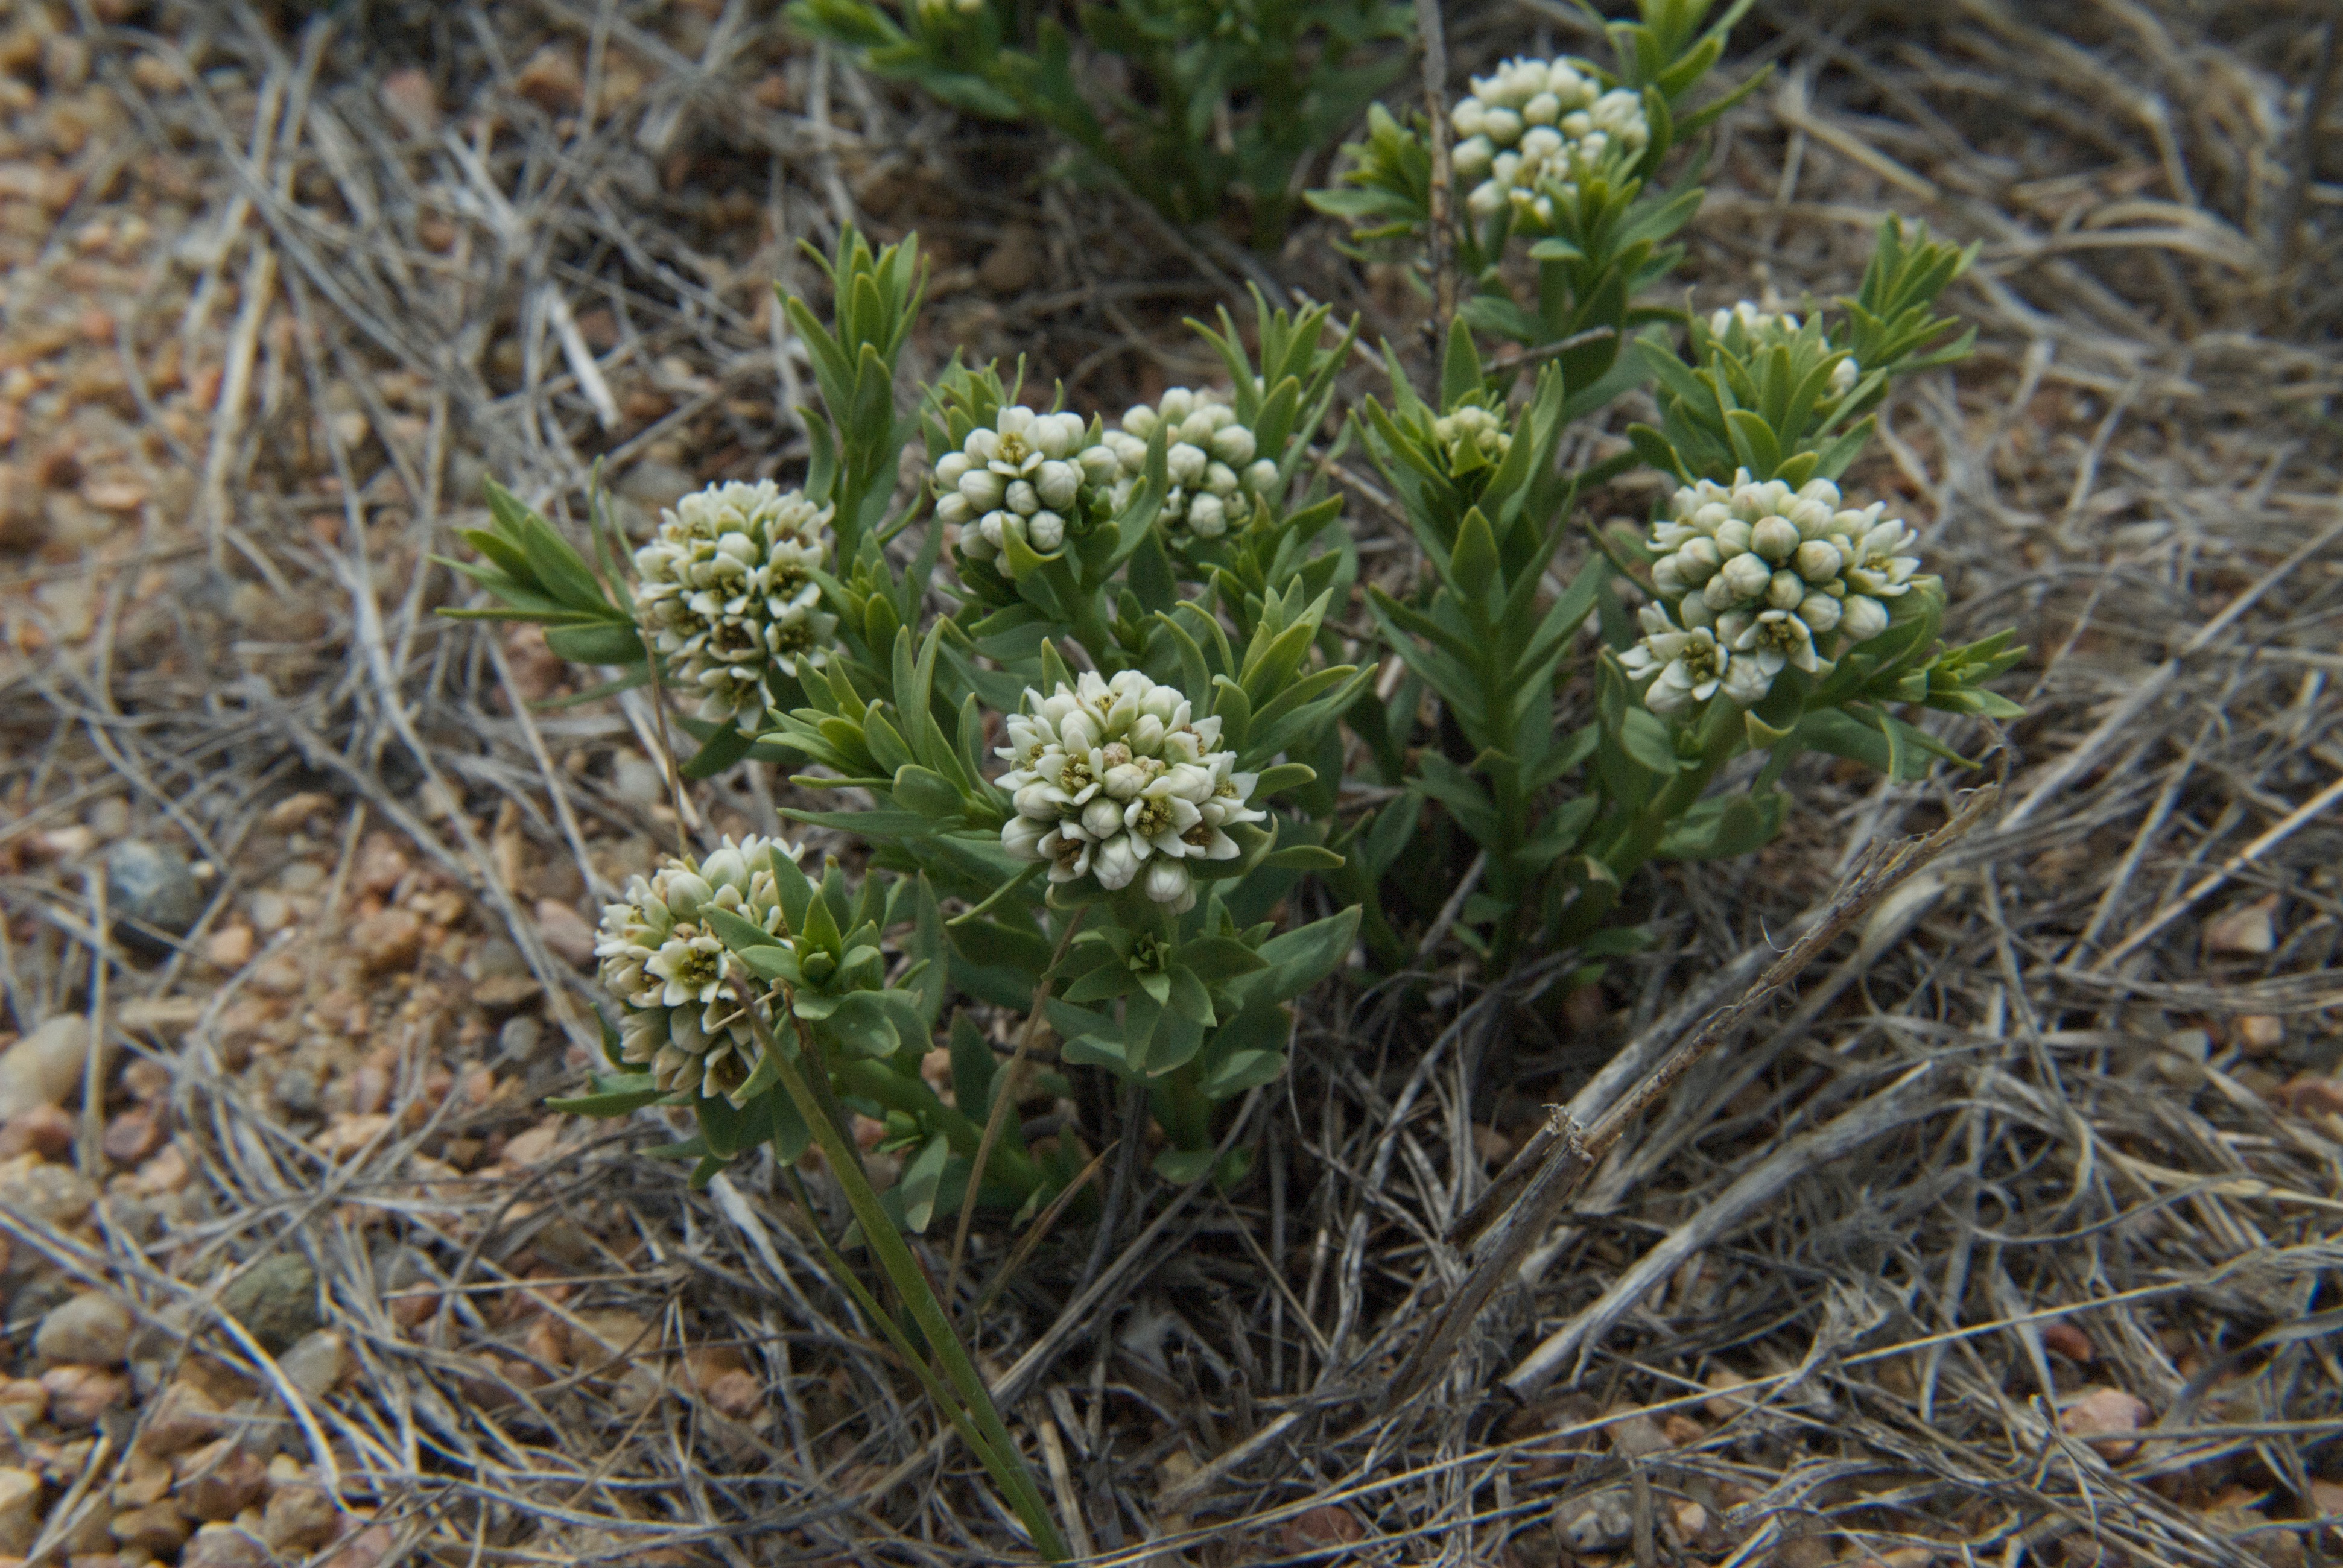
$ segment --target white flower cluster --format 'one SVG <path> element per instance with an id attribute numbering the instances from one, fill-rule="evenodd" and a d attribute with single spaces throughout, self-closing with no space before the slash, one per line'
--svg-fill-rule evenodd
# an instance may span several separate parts
<path id="1" fill-rule="evenodd" d="M 711 722 L 729 721 L 763 706 L 763 677 L 769 667 L 795 675 L 800 663 L 818 668 L 825 658 L 838 619 L 820 608 L 821 591 L 810 573 L 826 561 L 831 507 L 816 508 L 799 490 L 782 491 L 769 481 L 720 484 L 683 498 L 663 516 L 656 538 L 634 553 L 636 615 L 683 682 L 699 690 L 699 717 Z"/>
<path id="2" fill-rule="evenodd" d="M 1513 438 L 1502 414 L 1475 404 L 1466 404 L 1435 418 L 1431 426 L 1433 437 L 1446 457 L 1452 473 L 1480 465 L 1467 462 L 1468 457 L 1476 454 L 1480 463 L 1493 467 L 1503 463 Z"/>
<path id="3" fill-rule="evenodd" d="M 1242 852 L 1226 828 L 1263 819 L 1265 813 L 1248 805 L 1258 775 L 1234 771 L 1235 752 L 1214 749 L 1222 726 L 1220 718 L 1192 719 L 1192 703 L 1178 689 L 1127 670 L 1108 680 L 1091 671 L 1046 698 L 1028 688 L 1023 713 L 1007 717 L 1008 743 L 995 753 L 1012 766 L 998 781 L 1013 798 L 1016 814 L 1002 829 L 1003 848 L 1021 860 L 1047 862 L 1053 884 L 1092 878 L 1102 890 L 1120 890 L 1138 879 L 1146 897 L 1180 913 L 1192 907 L 1197 897 L 1187 859 L 1228 860 Z"/>
<path id="4" fill-rule="evenodd" d="M 1273 457 L 1258 455 L 1255 434 L 1241 422 L 1224 396 L 1211 390 L 1172 387 L 1153 406 L 1137 405 L 1122 416 L 1121 430 L 1108 432 L 1103 439 L 1122 466 L 1112 497 L 1117 510 L 1125 506 L 1143 474 L 1149 439 L 1160 424 L 1165 428 L 1169 490 L 1158 517 L 1169 533 L 1183 529 L 1200 538 L 1211 539 L 1244 526 L 1256 507 L 1274 495 L 1280 468 Z"/>
<path id="5" fill-rule="evenodd" d="M 935 466 L 939 518 L 959 528 L 959 551 L 970 559 L 990 560 L 1000 557 L 1012 536 L 1041 556 L 1056 553 L 1070 536 L 1086 532 L 1121 467 L 1113 451 L 1100 444 L 1084 445 L 1089 427 L 1081 417 L 1070 413 L 1038 414 L 1019 405 L 1000 408 L 992 427 L 971 429 L 960 451 L 946 454 Z"/>
<path id="6" fill-rule="evenodd" d="M 600 983 L 627 1008 L 618 1023 L 623 1060 L 647 1066 L 662 1091 L 690 1090 L 705 1097 L 732 1092 L 747 1081 L 758 1054 L 754 1034 L 730 987 L 737 964 L 704 920 L 706 910 L 724 910 L 779 936 L 782 920 L 769 855 L 796 859 L 799 850 L 779 839 L 750 836 L 736 843 L 729 838 L 700 863 L 672 858 L 649 877 L 632 878 L 622 901 L 604 905 L 596 950 Z"/>
<path id="7" fill-rule="evenodd" d="M 1653 587 L 1665 604 L 1648 606 L 1641 612 L 1647 635 L 1623 660 L 1636 680 L 1649 683 L 1644 698 L 1654 711 L 1668 715 L 1706 699 L 1720 688 L 1744 706 L 1761 699 L 1785 665 L 1814 672 L 1824 667 L 1815 638 L 1869 639 L 1887 628 L 1890 601 L 1911 590 L 1918 567 L 1916 535 L 1902 520 L 1883 518 L 1883 504 L 1846 510 L 1836 485 L 1818 478 L 1794 491 L 1780 480 L 1755 484 L 1745 468 L 1729 487 L 1704 480 L 1674 493 L 1671 517 L 1653 528 Z"/>
<path id="8" fill-rule="evenodd" d="M 1458 140 L 1451 157 L 1457 179 L 1473 184 L 1466 203 L 1474 218 L 1487 220 L 1511 204 L 1518 223 L 1552 224 L 1552 199 L 1539 187 L 1548 179 L 1571 187 L 1584 175 L 1601 167 L 1617 148 L 1634 156 L 1649 144 L 1650 129 L 1637 94 L 1623 88 L 1604 91 L 1592 65 L 1567 58 L 1544 61 L 1523 57 L 1505 62 L 1488 76 L 1473 78 L 1469 95 L 1455 106 L 1451 117 Z"/>
<path id="9" fill-rule="evenodd" d="M 1708 329 L 1713 337 L 1723 338 L 1736 323 L 1753 348 L 1795 340 L 1802 329 L 1799 317 L 1792 312 L 1766 312 L 1750 301 L 1743 300 L 1729 308 L 1719 308 L 1711 314 Z M 1833 367 L 1831 390 L 1833 397 L 1844 397 L 1860 377 L 1860 367 L 1851 355 Z"/>

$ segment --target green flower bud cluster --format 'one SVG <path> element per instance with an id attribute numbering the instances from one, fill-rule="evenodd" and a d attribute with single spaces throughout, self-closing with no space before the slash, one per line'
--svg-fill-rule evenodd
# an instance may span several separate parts
<path id="1" fill-rule="evenodd" d="M 1837 638 L 1863 642 L 1887 628 L 1891 602 L 1921 583 L 1915 532 L 1900 519 L 1884 518 L 1884 504 L 1846 509 L 1835 484 L 1818 478 L 1795 490 L 1779 480 L 1755 483 L 1745 468 L 1729 487 L 1704 480 L 1675 491 L 1669 516 L 1653 526 L 1653 587 L 1662 602 L 1642 611 L 1647 635 L 1624 659 L 1631 676 L 1647 684 L 1645 700 L 1654 712 L 1674 713 L 1722 689 L 1745 706 L 1761 699 L 1784 667 L 1819 673 Z"/>
<path id="2" fill-rule="evenodd" d="M 1516 58 L 1472 81 L 1470 92 L 1451 112 L 1457 140 L 1452 157 L 1457 179 L 1473 184 L 1466 204 L 1473 217 L 1485 223 L 1510 206 L 1520 226 L 1550 227 L 1554 216 L 1551 196 L 1541 187 L 1548 180 L 1570 187 L 1617 157 L 1632 157 L 1650 144 L 1650 127 L 1637 94 L 1623 88 L 1604 91 L 1596 69 L 1583 60 Z"/>
<path id="3" fill-rule="evenodd" d="M 677 678 L 699 695 L 699 717 L 714 723 L 758 714 L 768 705 L 763 682 L 769 668 L 794 675 L 801 665 L 818 668 L 827 658 L 838 618 L 820 608 L 820 588 L 811 574 L 827 560 L 831 507 L 818 508 L 799 490 L 781 491 L 771 481 L 723 483 L 683 498 L 663 516 L 656 538 L 635 553 L 634 613 L 659 652 L 669 659 Z"/>
<path id="4" fill-rule="evenodd" d="M 1740 347 L 1755 350 L 1795 340 L 1802 329 L 1801 320 L 1795 313 L 1765 311 L 1750 301 L 1744 300 L 1728 308 L 1719 308 L 1711 314 L 1708 324 L 1711 336 L 1732 345 L 1734 329 L 1737 327 L 1741 335 Z M 1830 390 L 1834 397 L 1844 397 L 1860 378 L 1860 367 L 1851 355 L 1839 360 L 1832 369 Z"/>
<path id="5" fill-rule="evenodd" d="M 1182 533 L 1208 540 L 1242 528 L 1279 488 L 1280 470 L 1273 455 L 1259 454 L 1255 433 L 1242 423 L 1223 394 L 1173 387 L 1154 406 L 1136 405 L 1122 417 L 1120 430 L 1107 432 L 1104 441 L 1120 460 L 1121 473 L 1114 488 L 1115 507 L 1123 507 L 1143 475 L 1150 437 L 1160 427 L 1164 429 L 1170 488 L 1158 516 L 1162 527 L 1176 538 Z"/>
<path id="6" fill-rule="evenodd" d="M 1005 562 L 1011 538 L 1038 556 L 1056 555 L 1070 538 L 1085 535 L 1114 510 L 1109 491 L 1122 469 L 1114 452 L 1099 443 L 1094 425 L 1070 412 L 1041 414 L 1014 404 L 1000 408 L 991 427 L 970 430 L 959 451 L 947 453 L 936 465 L 937 515 L 958 530 L 958 550 L 969 559 Z"/>
<path id="7" fill-rule="evenodd" d="M 699 862 L 672 857 L 650 876 L 631 879 L 622 900 L 605 905 L 598 933 L 598 980 L 624 1009 L 618 1026 L 625 1061 L 647 1067 L 662 1091 L 689 1091 L 705 1098 L 730 1094 L 749 1081 L 758 1053 L 753 1030 L 732 989 L 733 977 L 747 974 L 708 922 L 709 910 L 725 910 L 778 937 L 784 922 L 770 857 L 796 859 L 799 850 L 780 839 L 750 836 L 736 843 L 730 839 Z"/>

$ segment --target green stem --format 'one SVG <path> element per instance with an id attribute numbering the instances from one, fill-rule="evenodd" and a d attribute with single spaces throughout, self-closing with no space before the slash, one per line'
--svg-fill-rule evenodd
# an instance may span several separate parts
<path id="1" fill-rule="evenodd" d="M 1719 768 L 1746 746 L 1746 729 L 1740 708 L 1721 694 L 1714 699 L 1700 726 L 1701 759 L 1694 766 L 1679 771 L 1673 779 L 1622 828 L 1621 831 L 1598 857 L 1623 884 L 1656 849 L 1670 825 L 1699 800 Z"/>
<path id="2" fill-rule="evenodd" d="M 1155 1118 L 1176 1149 L 1185 1151 L 1206 1150 L 1212 1146 L 1211 1129 L 1212 1104 L 1202 1093 L 1195 1079 L 1195 1065 L 1192 1061 L 1150 1083 L 1151 1106 Z"/>
<path id="3" fill-rule="evenodd" d="M 871 1251 L 896 1288 L 987 1446 L 978 1453 L 1046 1560 L 1061 1563 L 1071 1555 L 982 1380 L 952 1328 L 924 1272 L 886 1212 L 860 1168 L 855 1145 L 830 1119 L 798 1064 L 782 1052 L 755 1006 L 745 980 L 734 980 L 759 1046 L 777 1065 L 781 1082 L 820 1142 Z M 800 1021 L 799 1037 L 807 1061 L 822 1065 L 809 1031 Z"/>

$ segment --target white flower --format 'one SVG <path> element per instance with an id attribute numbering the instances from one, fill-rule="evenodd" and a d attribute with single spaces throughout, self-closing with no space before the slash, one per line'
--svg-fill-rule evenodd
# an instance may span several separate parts
<path id="1" fill-rule="evenodd" d="M 636 618 L 669 664 L 679 687 L 699 691 L 699 715 L 710 722 L 734 721 L 767 707 L 766 674 L 774 668 L 791 676 L 827 659 L 837 617 L 820 608 L 820 589 L 813 576 L 827 561 L 831 508 L 817 508 L 799 491 L 782 492 L 771 482 L 721 484 L 683 498 L 663 516 L 655 538 L 634 554 Z"/>
<path id="2" fill-rule="evenodd" d="M 650 876 L 632 879 L 621 900 L 605 905 L 598 934 L 598 979 L 622 1008 L 618 1026 L 623 1060 L 648 1068 L 662 1091 L 691 1091 L 704 1097 L 735 1091 L 747 1082 L 758 1053 L 753 1030 L 740 1010 L 731 981 L 740 971 L 716 933 L 701 921 L 709 910 L 724 910 L 780 938 L 782 920 L 770 856 L 797 859 L 799 850 L 780 839 L 752 837 L 736 842 L 729 839 L 702 862 L 672 858 Z"/>
<path id="3" fill-rule="evenodd" d="M 1048 697 L 1029 689 L 1021 711 L 1005 719 L 1006 743 L 994 752 L 1010 767 L 995 781 L 1013 800 L 1017 813 L 1002 829 L 1003 849 L 1021 860 L 1048 862 L 1051 882 L 1074 882 L 1088 877 L 1109 892 L 1128 888 L 1145 872 L 1144 891 L 1155 900 L 1184 910 L 1195 900 L 1189 873 L 1152 869 L 1191 859 L 1217 860 L 1236 858 L 1242 849 L 1228 829 L 1265 818 L 1250 801 L 1258 776 L 1236 771 L 1234 751 L 1216 749 L 1222 726 L 1213 717 L 1197 720 L 1184 693 L 1127 670 L 1109 678 L 1089 671 Z"/>
<path id="4" fill-rule="evenodd" d="M 1647 634 L 1621 658 L 1629 678 L 1644 687 L 1645 704 L 1654 712 L 1668 717 L 1706 701 L 1721 688 L 1735 660 L 1710 628 L 1678 628 L 1660 605 L 1646 605 L 1639 615 Z"/>
<path id="5" fill-rule="evenodd" d="M 938 518 L 956 529 L 958 552 L 968 560 L 999 561 L 1013 538 L 1046 557 L 1062 549 L 1069 537 L 1084 534 L 1111 510 L 1110 490 L 1121 467 L 1114 452 L 1096 442 L 1091 424 L 1071 412 L 1039 413 L 1017 405 L 999 408 L 991 427 L 970 429 L 960 448 L 940 457 L 933 470 Z"/>
<path id="6" fill-rule="evenodd" d="M 1464 404 L 1433 419 L 1431 431 L 1453 474 L 1481 467 L 1501 465 L 1510 448 L 1512 437 L 1506 421 L 1499 412 L 1475 404 Z"/>
<path id="7" fill-rule="evenodd" d="M 1890 603 L 1923 581 L 1915 532 L 1901 519 L 1885 518 L 1885 504 L 1848 508 L 1835 483 L 1815 478 L 1795 491 L 1777 480 L 1756 484 L 1744 469 L 1729 487 L 1704 480 L 1677 490 L 1667 515 L 1652 526 L 1653 588 L 1684 628 L 1714 623 L 1719 643 L 1734 655 L 1722 688 L 1740 700 L 1746 690 L 1763 691 L 1782 667 L 1819 668 L 1835 644 L 1816 639 L 1866 640 L 1887 628 Z M 1755 307 L 1744 305 L 1711 319 L 1717 329 L 1751 330 Z M 1764 683 L 1736 670 L 1743 662 L 1762 668 Z M 1795 318 L 1757 316 L 1763 328 Z"/>
<path id="8" fill-rule="evenodd" d="M 1570 59 L 1543 60 L 1523 57 L 1506 61 L 1488 76 L 1473 78 L 1469 93 L 1451 112 L 1457 141 L 1451 160 L 1457 180 L 1471 187 L 1466 205 L 1476 218 L 1487 220 L 1512 206 L 1517 225 L 1543 228 L 1553 222 L 1553 200 L 1543 187 L 1549 181 L 1569 188 L 1616 158 L 1629 161 L 1649 144 L 1650 131 L 1638 95 L 1624 88 L 1604 92 L 1594 66 Z"/>
<path id="9" fill-rule="evenodd" d="M 1279 465 L 1272 456 L 1260 453 L 1256 433 L 1240 422 L 1227 395 L 1214 390 L 1172 387 L 1153 406 L 1137 405 L 1122 416 L 1121 429 L 1104 437 L 1121 466 L 1113 494 L 1119 510 L 1135 492 L 1145 467 L 1148 437 L 1160 426 L 1164 427 L 1169 488 L 1157 520 L 1172 543 L 1190 538 L 1212 540 L 1243 527 L 1273 504 L 1282 488 Z"/>

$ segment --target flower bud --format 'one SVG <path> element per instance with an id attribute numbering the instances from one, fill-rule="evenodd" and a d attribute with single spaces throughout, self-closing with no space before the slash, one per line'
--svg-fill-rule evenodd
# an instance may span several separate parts
<path id="1" fill-rule="evenodd" d="M 1084 448 L 1076 459 L 1085 477 L 1093 485 L 1109 486 L 1120 474 L 1121 464 L 1115 452 L 1107 445 L 1102 444 Z"/>
<path id="2" fill-rule="evenodd" d="M 1843 566 L 1843 555 L 1834 543 L 1822 539 L 1810 539 L 1798 547 L 1792 558 L 1793 568 L 1808 582 L 1818 583 L 1829 581 L 1837 576 Z"/>
<path id="3" fill-rule="evenodd" d="M 957 483 L 957 490 L 975 508 L 980 512 L 999 507 L 1006 488 L 1004 478 L 987 468 L 971 468 Z"/>
<path id="4" fill-rule="evenodd" d="M 1852 595 L 1843 603 L 1840 628 L 1851 640 L 1864 641 L 1878 635 L 1886 628 L 1888 622 L 1887 609 L 1876 599 L 1864 595 Z"/>
<path id="5" fill-rule="evenodd" d="M 1137 873 L 1141 863 L 1131 837 L 1127 833 L 1120 833 L 1100 844 L 1092 859 L 1092 872 L 1102 888 L 1115 891 L 1128 886 Z"/>
<path id="6" fill-rule="evenodd" d="M 1031 434 L 1031 444 L 1047 459 L 1062 459 L 1074 450 L 1081 434 L 1082 424 L 1079 417 L 1068 412 L 1036 417 Z"/>
<path id="7" fill-rule="evenodd" d="M 1035 487 L 1027 480 L 1021 478 L 1008 483 L 1005 491 L 1005 504 L 1010 511 L 1023 516 L 1029 516 L 1041 509 L 1041 500 Z"/>
<path id="8" fill-rule="evenodd" d="M 1554 125 L 1559 118 L 1563 111 L 1560 99 L 1550 90 L 1534 95 L 1522 108 L 1523 118 L 1532 126 L 1545 126 Z"/>
<path id="9" fill-rule="evenodd" d="M 1452 153 L 1452 166 L 1456 178 L 1468 183 L 1475 182 L 1486 176 L 1495 153 L 1494 146 L 1487 136 L 1475 134 L 1458 143 Z"/>
<path id="10" fill-rule="evenodd" d="M 1769 607 L 1779 609 L 1793 609 L 1800 604 L 1808 591 L 1805 584 L 1795 573 L 1786 569 L 1777 569 L 1773 575 L 1766 590 L 1766 601 Z"/>
<path id="11" fill-rule="evenodd" d="M 1684 593 L 1688 587 L 1682 575 L 1681 551 L 1660 558 L 1653 564 L 1651 578 L 1654 590 L 1664 598 L 1674 598 Z"/>
<path id="12" fill-rule="evenodd" d="M 1684 544 L 1674 555 L 1678 575 L 1686 584 L 1695 586 L 1706 582 L 1721 567 L 1723 558 L 1715 544 L 1711 539 L 1696 538 Z"/>
<path id="13" fill-rule="evenodd" d="M 1208 538 L 1220 537 L 1227 530 L 1226 508 L 1219 497 L 1209 491 L 1191 498 L 1186 519 L 1190 529 L 1198 536 Z"/>
<path id="14" fill-rule="evenodd" d="M 1488 135 L 1493 141 L 1502 146 L 1510 146 L 1520 138 L 1523 128 L 1523 117 L 1516 110 L 1505 107 L 1495 107 L 1486 111 L 1482 123 L 1483 133 Z"/>
<path id="15" fill-rule="evenodd" d="M 1093 838 L 1101 841 L 1120 831 L 1123 822 L 1123 807 L 1108 795 L 1101 793 L 1083 807 L 1080 819 L 1082 829 Z"/>
<path id="16" fill-rule="evenodd" d="M 948 488 L 956 486 L 971 467 L 971 461 L 964 452 L 954 451 L 945 455 L 936 465 L 935 477 L 939 484 Z"/>
<path id="17" fill-rule="evenodd" d="M 1723 580 L 1728 592 L 1736 601 L 1754 599 L 1764 594 L 1771 582 L 1772 573 L 1765 560 L 1755 554 L 1741 554 L 1725 562 L 1711 585 Z M 1715 601 L 1712 593 L 1711 603 Z"/>
<path id="18" fill-rule="evenodd" d="M 977 513 L 965 496 L 954 489 L 943 495 L 937 503 L 936 514 L 940 521 L 954 526 L 966 526 Z"/>
<path id="19" fill-rule="evenodd" d="M 1075 463 L 1061 460 L 1047 460 L 1036 472 L 1033 486 L 1043 506 L 1057 512 L 1071 509 L 1076 499 L 1082 478 L 1082 471 Z"/>
<path id="20" fill-rule="evenodd" d="M 1214 461 L 1208 465 L 1202 481 L 1202 488 L 1212 494 L 1225 498 L 1234 493 L 1240 487 L 1237 474 L 1224 463 Z"/>
<path id="21" fill-rule="evenodd" d="M 1257 451 L 1257 442 L 1252 431 L 1242 425 L 1232 423 L 1216 431 L 1210 441 L 1210 447 L 1214 457 L 1232 466 L 1241 467 L 1252 461 Z"/>
<path id="22" fill-rule="evenodd" d="M 1182 422 L 1193 409 L 1195 403 L 1194 394 L 1186 387 L 1176 387 L 1167 389 L 1157 404 L 1157 414 L 1163 419 L 1176 423 Z"/>
<path id="23" fill-rule="evenodd" d="M 1245 486 L 1256 495 L 1267 497 L 1279 483 L 1279 465 L 1267 458 L 1258 458 L 1246 467 L 1243 477 Z"/>
<path id="24" fill-rule="evenodd" d="M 1193 905 L 1194 898 L 1191 875 L 1180 859 L 1160 855 L 1151 859 L 1144 882 L 1145 896 L 1156 903 L 1173 906 L 1182 910 Z"/>
<path id="25" fill-rule="evenodd" d="M 1121 418 L 1121 427 L 1127 433 L 1143 441 L 1150 436 L 1158 420 L 1158 413 L 1147 405 L 1137 405 L 1127 411 Z"/>
<path id="26" fill-rule="evenodd" d="M 1843 615 L 1840 601 L 1825 593 L 1810 592 L 1798 604 L 1796 613 L 1815 633 L 1827 633 L 1840 625 Z"/>
<path id="27" fill-rule="evenodd" d="M 1034 514 L 1026 523 L 1029 541 L 1037 553 L 1048 554 L 1058 550 L 1064 542 L 1065 528 L 1064 519 L 1053 511 L 1042 510 Z"/>
<path id="28" fill-rule="evenodd" d="M 1172 447 L 1166 457 L 1172 482 L 1183 486 L 1193 486 L 1202 478 L 1209 462 L 1209 457 L 1202 448 L 1183 441 Z"/>
<path id="29" fill-rule="evenodd" d="M 1778 564 L 1786 560 L 1801 547 L 1802 539 L 1796 525 L 1782 516 L 1770 516 L 1758 520 L 1751 528 L 1750 545 L 1753 551 L 1771 562 Z"/>

